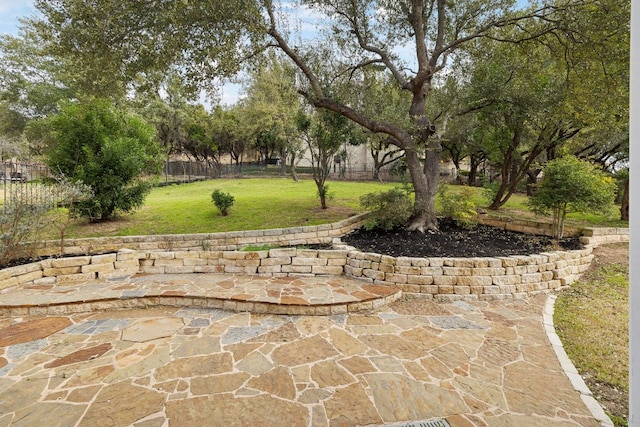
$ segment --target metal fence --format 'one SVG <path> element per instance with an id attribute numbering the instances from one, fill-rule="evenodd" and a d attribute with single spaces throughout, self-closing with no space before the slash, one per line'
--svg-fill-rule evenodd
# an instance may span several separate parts
<path id="1" fill-rule="evenodd" d="M 51 176 L 49 168 L 44 165 L 38 163 L 22 162 L 12 160 L 0 162 L 0 192 L 1 204 L 6 207 L 19 200 L 23 203 L 32 205 L 51 204 L 56 203 L 53 196 L 45 190 L 41 180 Z"/>
<path id="2" fill-rule="evenodd" d="M 42 184 L 43 179 L 52 177 L 49 168 L 41 163 L 18 161 L 14 160 L 0 162 L 0 205 L 7 206 L 17 200 L 27 204 L 48 204 L 53 205 L 59 201 L 53 193 Z M 279 164 L 265 164 L 261 162 L 245 162 L 238 164 L 217 164 L 192 160 L 175 160 L 165 162 L 159 185 L 164 185 L 179 182 L 188 182 L 219 178 L 225 178 L 259 176 L 282 176 L 283 170 Z M 383 168 L 378 177 L 371 168 L 339 167 L 335 165 L 329 178 L 336 180 L 360 181 L 379 180 L 387 182 L 399 181 L 399 177 L 391 174 L 389 168 Z M 307 178 L 313 173 L 310 167 L 301 166 L 296 168 L 297 175 Z M 291 168 L 287 165 L 284 169 L 285 175 L 291 176 Z"/>

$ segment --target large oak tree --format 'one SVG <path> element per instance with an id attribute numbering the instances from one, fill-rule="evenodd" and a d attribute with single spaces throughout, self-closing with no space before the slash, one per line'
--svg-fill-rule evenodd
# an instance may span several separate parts
<path id="1" fill-rule="evenodd" d="M 395 145 L 404 151 L 415 192 L 414 214 L 409 229 L 437 229 L 435 202 L 442 148 L 438 138 L 432 137 L 436 131 L 435 118 L 427 113 L 431 90 L 437 76 L 448 71 L 450 58 L 469 41 L 479 38 L 503 39 L 502 31 L 527 19 L 540 19 L 544 24 L 538 30 L 546 33 L 559 24 L 553 14 L 571 7 L 574 0 L 560 0 L 557 4 L 517 11 L 513 0 L 370 0 L 303 0 L 296 2 L 217 0 L 95 0 L 91 1 L 59 0 L 35 0 L 43 18 L 30 22 L 53 47 L 52 53 L 65 56 L 82 78 L 84 86 L 99 92 L 126 91 L 127 85 L 137 75 L 173 68 L 181 72 L 189 83 L 214 85 L 220 75 L 230 75 L 238 71 L 242 62 L 255 58 L 265 49 L 274 48 L 282 51 L 297 67 L 301 76 L 297 89 L 312 105 L 339 113 L 374 133 L 386 134 Z M 374 65 L 391 75 L 397 89 L 407 94 L 403 120 L 393 121 L 374 115 L 352 102 L 347 92 L 357 91 L 363 79 L 361 70 Z M 313 36 L 297 28 L 305 29 L 310 22 L 291 25 L 291 16 L 295 9 L 306 10 L 318 25 Z M 538 33 L 525 33 L 518 37 L 535 38 Z"/>

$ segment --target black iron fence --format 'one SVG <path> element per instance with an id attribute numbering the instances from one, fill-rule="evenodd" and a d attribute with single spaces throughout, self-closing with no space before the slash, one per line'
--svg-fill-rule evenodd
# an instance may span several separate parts
<path id="1" fill-rule="evenodd" d="M 23 203 L 32 205 L 51 204 L 55 203 L 54 197 L 49 192 L 45 190 L 42 184 L 43 179 L 51 176 L 49 168 L 42 164 L 38 163 L 22 162 L 13 160 L 11 161 L 5 161 L 0 163 L 0 198 L 3 206 L 7 206 L 19 200 Z"/>

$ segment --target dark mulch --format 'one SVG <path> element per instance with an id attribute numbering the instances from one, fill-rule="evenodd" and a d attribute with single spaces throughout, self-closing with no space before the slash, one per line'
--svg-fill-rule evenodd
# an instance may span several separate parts
<path id="1" fill-rule="evenodd" d="M 555 242 L 550 237 L 518 233 L 495 227 L 480 225 L 470 230 L 459 227 L 454 223 L 442 221 L 439 225 L 439 231 L 422 233 L 418 231 L 411 232 L 401 229 L 390 231 L 370 230 L 360 229 L 350 233 L 342 238 L 343 242 L 365 252 L 371 252 L 393 256 L 422 257 L 489 257 L 534 254 L 556 249 L 569 250 L 582 248 L 578 237 L 565 238 L 559 242 Z"/>

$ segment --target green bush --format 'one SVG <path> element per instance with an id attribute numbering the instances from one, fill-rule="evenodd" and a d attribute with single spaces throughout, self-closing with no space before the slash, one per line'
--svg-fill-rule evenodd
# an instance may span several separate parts
<path id="1" fill-rule="evenodd" d="M 366 209 L 371 211 L 370 217 L 365 223 L 365 228 L 370 230 L 375 228 L 388 230 L 405 225 L 412 213 L 412 203 L 407 193 L 397 188 L 395 188 L 384 192 L 374 193 L 369 193 L 361 196 L 360 201 L 361 206 Z"/>
<path id="2" fill-rule="evenodd" d="M 31 243 L 38 240 L 38 235 L 46 226 L 46 222 L 44 218 L 50 206 L 44 204 L 32 204 L 30 198 L 25 194 L 18 193 L 13 195 L 11 202 L 0 208 L 0 266 L 4 266 L 11 261 L 23 258 L 29 258 L 33 256 Z"/>
<path id="3" fill-rule="evenodd" d="M 492 203 L 496 197 L 500 186 L 500 182 L 489 182 L 483 179 L 482 184 L 482 196 L 488 204 Z"/>
<path id="4" fill-rule="evenodd" d="M 552 214 L 553 237 L 559 239 L 563 237 L 565 219 L 568 212 L 607 212 L 614 202 L 616 186 L 614 180 L 588 161 L 581 160 L 573 156 L 567 156 L 548 161 L 543 170 L 543 181 L 537 185 L 535 193 L 529 200 L 530 208 L 537 214 Z"/>
<path id="5" fill-rule="evenodd" d="M 223 216 L 227 216 L 229 214 L 229 210 L 232 206 L 234 202 L 234 198 L 231 194 L 223 192 L 219 189 L 215 189 L 211 195 L 212 201 L 215 205 L 220 211 Z"/>
<path id="6" fill-rule="evenodd" d="M 143 205 L 144 199 L 151 189 L 151 183 L 143 177 L 158 173 L 162 168 L 163 154 L 157 140 L 155 128 L 138 117 L 115 108 L 109 101 L 95 99 L 87 103 L 70 103 L 62 107 L 60 114 L 46 119 L 43 124 L 49 131 L 51 138 L 51 145 L 47 151 L 47 163 L 54 173 L 66 176 L 73 183 L 81 182 L 91 187 L 93 191 L 92 197 L 73 204 L 72 208 L 77 210 L 79 214 L 95 221 L 107 219 L 117 212 L 129 212 Z"/>
<path id="7" fill-rule="evenodd" d="M 453 220 L 459 226 L 469 229 L 474 228 L 477 224 L 477 213 L 475 204 L 472 200 L 473 194 L 472 188 L 464 187 L 460 193 L 451 192 L 448 185 L 442 183 L 438 189 L 438 194 L 441 206 L 441 215 L 445 218 Z"/>

